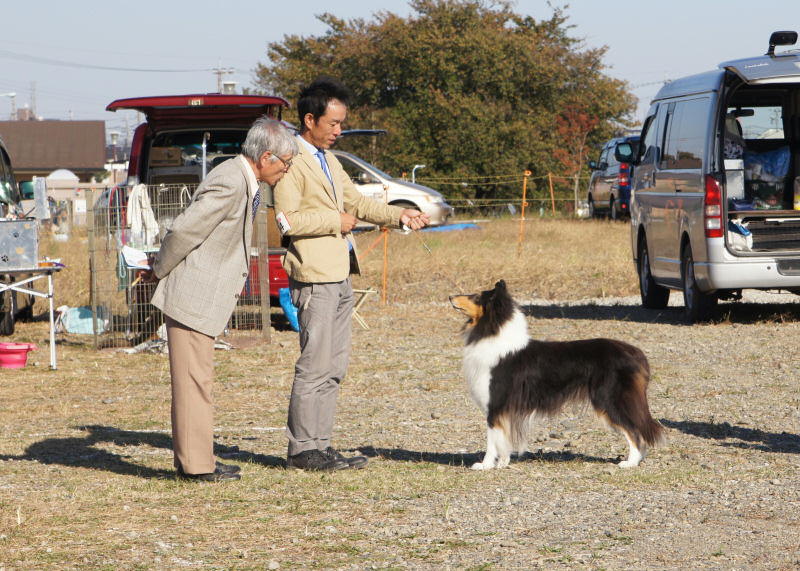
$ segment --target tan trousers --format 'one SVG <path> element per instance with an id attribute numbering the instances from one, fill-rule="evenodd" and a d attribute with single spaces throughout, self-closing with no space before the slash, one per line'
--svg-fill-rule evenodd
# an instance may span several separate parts
<path id="1" fill-rule="evenodd" d="M 193 330 L 165 315 L 168 340 L 172 395 L 171 415 L 174 458 L 175 467 L 181 467 L 186 474 L 199 474 L 215 472 L 215 461 L 213 453 L 213 399 L 212 395 L 214 338 Z"/>

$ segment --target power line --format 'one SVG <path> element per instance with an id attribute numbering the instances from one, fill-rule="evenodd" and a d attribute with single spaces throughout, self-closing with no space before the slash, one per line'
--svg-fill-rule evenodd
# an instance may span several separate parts
<path id="1" fill-rule="evenodd" d="M 214 68 L 178 69 L 131 68 L 124 67 L 104 66 L 71 62 L 22 54 L 6 50 L 0 50 L 0 57 L 25 61 L 36 63 L 66 67 L 109 71 L 132 72 L 161 73 L 190 73 L 214 71 Z"/>

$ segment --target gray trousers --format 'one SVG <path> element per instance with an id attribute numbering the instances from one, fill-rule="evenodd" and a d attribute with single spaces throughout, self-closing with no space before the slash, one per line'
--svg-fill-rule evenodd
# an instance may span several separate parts
<path id="1" fill-rule="evenodd" d="M 288 454 L 293 455 L 312 449 L 324 450 L 331 445 L 331 440 L 339 386 L 347 371 L 351 344 L 351 318 L 354 301 L 350 279 L 341 282 L 313 284 L 290 280 L 291 299 L 298 308 L 299 334 L 301 354 L 296 364 L 287 420 Z"/>

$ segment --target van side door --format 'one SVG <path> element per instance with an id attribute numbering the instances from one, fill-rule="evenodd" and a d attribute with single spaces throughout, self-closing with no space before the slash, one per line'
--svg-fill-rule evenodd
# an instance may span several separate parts
<path id="1" fill-rule="evenodd" d="M 688 235 L 694 252 L 705 252 L 704 244 L 698 243 L 704 238 L 703 225 L 704 189 L 702 171 L 707 129 L 709 124 L 709 107 L 710 101 L 708 97 L 697 97 L 690 99 L 683 99 L 670 104 L 671 109 L 660 168 L 659 178 L 663 185 L 664 205 L 664 242 L 658 255 L 663 279 L 675 284 L 681 284 L 681 246 L 684 234 Z"/>
<path id="2" fill-rule="evenodd" d="M 639 159 L 634 171 L 634 194 L 635 212 L 632 212 L 632 221 L 644 228 L 649 254 L 651 272 L 656 281 L 661 281 L 666 274 L 665 267 L 665 253 L 668 249 L 666 227 L 666 216 L 671 195 L 666 184 L 661 175 L 661 167 L 666 136 L 669 130 L 674 105 L 670 103 L 661 103 L 646 121 L 640 148 Z"/>
<path id="3" fill-rule="evenodd" d="M 593 199 L 596 208 L 605 209 L 608 205 L 608 199 L 610 188 L 607 174 L 609 161 L 609 146 L 605 146 L 602 151 L 598 163 L 598 170 L 596 174 L 596 178 L 595 187 L 593 193 Z"/>

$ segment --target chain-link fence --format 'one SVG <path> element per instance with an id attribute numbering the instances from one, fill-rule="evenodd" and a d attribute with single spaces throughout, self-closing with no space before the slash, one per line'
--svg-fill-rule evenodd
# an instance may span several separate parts
<path id="1" fill-rule="evenodd" d="M 94 193 L 91 202 L 94 206 L 88 211 L 91 302 L 94 325 L 95 345 L 99 347 L 136 345 L 164 336 L 162 313 L 149 303 L 156 285 L 141 281 L 141 262 L 158 251 L 161 241 L 175 219 L 188 205 L 197 185 L 175 184 L 116 186 Z M 278 257 L 279 251 L 269 249 L 267 219 L 273 215 L 262 208 L 257 217 L 251 249 L 250 274 L 226 330 L 225 335 L 256 334 L 268 340 L 270 325 L 270 282 L 275 290 L 282 278 L 276 275 L 269 281 L 268 256 Z"/>

